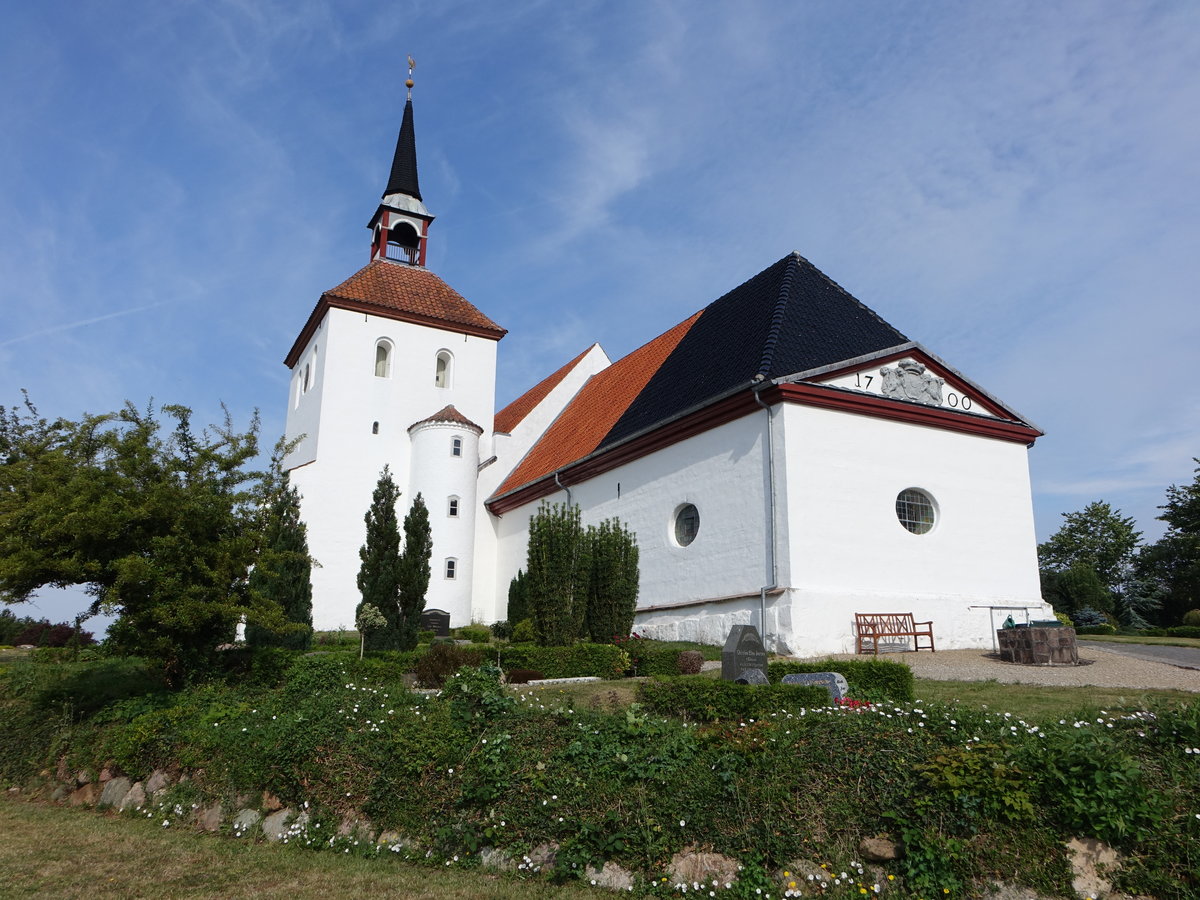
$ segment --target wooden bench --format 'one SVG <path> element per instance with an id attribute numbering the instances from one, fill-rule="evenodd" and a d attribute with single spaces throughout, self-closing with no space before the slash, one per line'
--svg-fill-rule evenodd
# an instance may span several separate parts
<path id="1" fill-rule="evenodd" d="M 856 613 L 856 653 L 861 654 L 869 651 L 864 649 L 864 643 L 869 642 L 871 650 L 878 656 L 880 640 L 888 638 L 913 638 L 914 650 L 928 649 L 935 652 L 932 622 L 915 622 L 912 613 L 890 613 L 868 614 Z M 921 638 L 927 638 L 929 646 L 924 649 L 921 645 Z"/>

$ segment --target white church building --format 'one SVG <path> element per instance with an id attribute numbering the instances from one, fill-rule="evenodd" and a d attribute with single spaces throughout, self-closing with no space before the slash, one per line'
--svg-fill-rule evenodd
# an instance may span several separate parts
<path id="1" fill-rule="evenodd" d="M 285 463 L 300 494 L 311 554 L 315 628 L 353 627 L 364 516 L 385 464 L 402 492 L 400 517 L 419 492 L 429 507 L 434 551 L 427 607 L 450 612 L 452 626 L 505 619 L 509 581 L 524 566 L 529 520 L 543 500 L 578 504 L 585 525 L 616 516 L 638 536 L 641 570 L 636 630 L 652 637 L 722 643 L 732 624 L 759 624 L 769 649 L 801 655 L 854 651 L 854 613 L 909 612 L 932 622 L 939 649 L 992 646 L 991 629 L 1013 608 L 1039 619 L 1053 617 L 1040 592 L 1027 453 L 1041 432 L 1022 416 L 880 318 L 799 254 L 789 254 L 713 300 L 689 318 L 615 362 L 594 343 L 502 409 L 495 410 L 497 345 L 507 332 L 424 266 L 431 222 L 418 185 L 411 95 L 407 101 L 388 184 L 372 221 L 370 263 L 321 296 L 284 360 L 292 372 L 286 434 L 299 442 Z"/>

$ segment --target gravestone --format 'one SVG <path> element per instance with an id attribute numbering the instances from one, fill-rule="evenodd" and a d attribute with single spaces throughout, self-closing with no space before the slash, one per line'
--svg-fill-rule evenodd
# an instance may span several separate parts
<path id="1" fill-rule="evenodd" d="M 827 688 L 831 701 L 837 701 L 844 698 L 848 695 L 848 685 L 843 675 L 831 672 L 823 672 L 819 673 L 801 673 L 785 675 L 782 679 L 783 684 L 807 686 L 812 685 L 817 685 Z"/>
<path id="2" fill-rule="evenodd" d="M 721 676 L 723 680 L 736 681 L 743 683 L 766 684 L 767 654 L 756 627 L 751 625 L 735 625 L 730 631 L 722 652 L 722 663 Z M 761 680 L 756 679 L 752 673 L 757 673 Z"/>
<path id="3" fill-rule="evenodd" d="M 418 629 L 424 631 L 433 631 L 436 637 L 448 637 L 450 633 L 450 614 L 440 609 L 425 609 L 419 617 Z"/>
<path id="4" fill-rule="evenodd" d="M 740 673 L 734 683 L 748 685 L 768 685 L 769 681 L 768 677 L 762 670 L 756 669 L 747 669 Z"/>

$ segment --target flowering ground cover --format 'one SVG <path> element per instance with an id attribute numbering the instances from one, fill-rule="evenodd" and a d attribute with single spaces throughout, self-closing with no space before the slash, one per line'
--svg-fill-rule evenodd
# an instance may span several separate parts
<path id="1" fill-rule="evenodd" d="M 173 693 L 142 693 L 73 715 L 70 705 L 38 706 L 38 697 L 63 697 L 12 675 L 0 680 L 0 714 L 10 726 L 0 738 L 0 779 L 22 784 L 61 760 L 72 771 L 110 764 L 136 778 L 170 766 L 194 776 L 138 815 L 178 828 L 203 804 L 266 791 L 308 814 L 304 826 L 287 835 L 288 845 L 353 856 L 390 856 L 452 868 L 477 865 L 484 847 L 505 852 L 517 877 L 541 879 L 534 850 L 549 841 L 558 846 L 554 877 L 572 880 L 609 860 L 639 874 L 638 891 L 661 895 L 788 896 L 969 896 L 995 880 L 1022 883 L 1052 895 L 1069 893 L 1070 874 L 1063 843 L 1071 836 L 1101 838 L 1126 854 L 1118 884 L 1125 890 L 1164 898 L 1197 896 L 1200 859 L 1200 706 L 1194 703 L 1036 719 L 995 709 L 904 701 L 785 709 L 698 723 L 654 715 L 638 705 L 578 704 L 568 695 L 528 689 L 509 694 L 485 669 L 463 671 L 438 695 L 412 695 L 401 683 L 364 679 L 343 659 L 299 658 L 274 684 L 212 683 Z M 729 886 L 672 881 L 665 870 L 674 853 L 692 846 L 740 859 L 743 868 Z M 900 860 L 869 868 L 858 853 L 861 839 L 884 834 L 903 844 Z M 356 815 L 399 837 L 383 844 L 337 833 L 340 824 Z"/>

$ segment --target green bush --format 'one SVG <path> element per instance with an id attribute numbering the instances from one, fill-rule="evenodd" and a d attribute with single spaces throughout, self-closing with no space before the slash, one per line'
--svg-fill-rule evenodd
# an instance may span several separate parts
<path id="1" fill-rule="evenodd" d="M 767 717 L 778 712 L 823 707 L 829 704 L 829 692 L 822 686 L 764 685 L 744 685 L 716 679 L 690 676 L 662 677 L 657 676 L 639 685 L 639 701 L 651 712 L 701 721 L 712 721 Z"/>
<path id="2" fill-rule="evenodd" d="M 486 644 L 490 642 L 491 638 L 491 631 L 487 626 L 479 625 L 471 625 L 461 627 L 457 629 L 457 636 L 461 639 L 468 640 L 474 644 Z"/>
<path id="3" fill-rule="evenodd" d="M 580 643 L 569 646 L 541 646 L 529 644 L 513 644 L 501 649 L 501 664 L 504 669 L 530 669 L 542 672 L 545 678 L 596 677 L 607 679 L 621 678 L 628 665 L 628 656 L 621 648 L 607 644 Z"/>
<path id="4" fill-rule="evenodd" d="M 511 640 L 514 643 L 530 643 L 536 640 L 536 635 L 532 619 L 528 618 L 519 621 L 512 627 Z"/>
<path id="5" fill-rule="evenodd" d="M 1077 635 L 1085 636 L 1088 635 L 1112 635 L 1117 633 L 1117 627 L 1108 622 L 1103 624 L 1084 626 L 1077 626 L 1076 631 Z"/>
<path id="6" fill-rule="evenodd" d="M 903 664 L 891 661 L 871 658 L 859 660 L 837 660 L 829 659 L 810 662 L 787 661 L 769 662 L 767 672 L 768 678 L 772 684 L 779 683 L 785 675 L 805 673 L 832 672 L 841 674 L 846 680 L 850 695 L 856 699 L 872 701 L 885 700 L 896 702 L 911 702 L 915 696 L 912 670 Z"/>
<path id="7" fill-rule="evenodd" d="M 427 645 L 432 643 L 436 635 L 434 631 L 430 630 L 420 630 L 418 633 L 418 645 Z"/>
<path id="8" fill-rule="evenodd" d="M 1182 625 L 1187 626 L 1200 627 L 1200 609 L 1192 609 L 1185 613 L 1182 618 Z"/>
<path id="9" fill-rule="evenodd" d="M 1184 625 L 1182 626 L 1174 626 L 1167 629 L 1168 635 L 1174 637 L 1182 637 L 1187 638 L 1200 639 L 1200 625 Z"/>
<path id="10" fill-rule="evenodd" d="M 484 651 L 473 647 L 464 647 L 449 643 L 435 643 L 430 647 L 429 651 L 416 661 L 414 669 L 418 685 L 429 688 L 441 688 L 455 672 L 464 667 L 478 666 L 484 661 Z"/>

